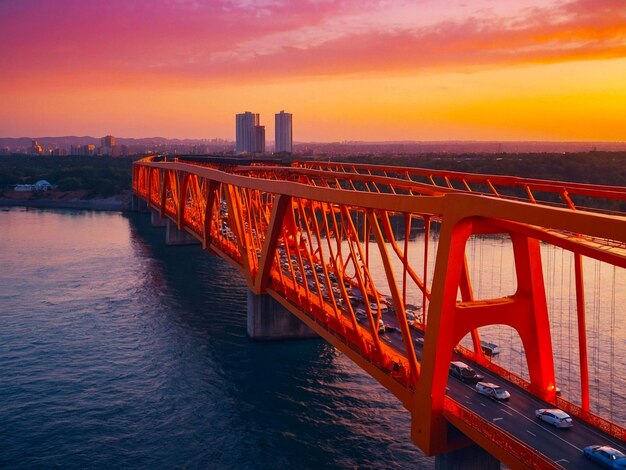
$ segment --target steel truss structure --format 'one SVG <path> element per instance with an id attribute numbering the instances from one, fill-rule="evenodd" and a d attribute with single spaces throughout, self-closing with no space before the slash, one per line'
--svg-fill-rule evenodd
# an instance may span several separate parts
<path id="1" fill-rule="evenodd" d="M 585 308 L 582 263 L 583 256 L 626 269 L 626 217 L 620 212 L 601 211 L 600 207 L 619 208 L 626 200 L 626 188 L 599 186 L 409 168 L 318 162 L 299 163 L 289 167 L 263 165 L 242 167 L 168 161 L 150 156 L 133 164 L 133 192 L 151 207 L 200 240 L 204 249 L 219 256 L 239 269 L 254 294 L 269 294 L 393 393 L 412 415 L 412 439 L 429 456 L 467 445 L 467 436 L 512 467 L 548 468 L 552 462 L 446 395 L 449 364 L 455 351 L 529 392 L 619 438 L 626 439 L 625 429 L 590 412 Z M 576 294 L 582 405 L 575 405 L 556 395 L 555 372 L 539 243 L 548 243 L 573 253 L 576 261 Z M 503 298 L 475 299 L 465 253 L 468 237 L 479 234 L 504 234 L 512 240 L 517 291 Z M 525 349 L 529 381 L 484 358 L 477 328 L 496 324 L 508 325 L 518 333 Z M 425 232 L 424 252 L 409 254 L 409 234 L 416 226 Z M 399 340 L 392 344 L 381 338 L 380 327 L 382 321 L 395 325 Z M 375 279 L 370 268 L 374 259 L 384 267 L 385 279 Z M 422 301 L 419 307 L 408 303 L 407 292 L 418 292 Z M 439 230 L 436 254 L 431 252 L 430 231 Z M 415 333 L 423 334 L 423 351 L 416 355 Z M 473 349 L 458 346 L 465 335 L 471 334 Z M 434 275 L 429 280 L 428 261 L 435 255 Z M 404 230 L 393 229 L 399 219 Z M 410 260 L 419 256 L 420 266 Z"/>

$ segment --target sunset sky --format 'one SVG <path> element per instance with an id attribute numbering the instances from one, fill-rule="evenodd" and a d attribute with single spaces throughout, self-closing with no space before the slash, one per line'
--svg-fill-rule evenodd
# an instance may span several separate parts
<path id="1" fill-rule="evenodd" d="M 236 112 L 259 112 L 269 140 L 273 140 L 274 113 L 284 110 L 294 114 L 294 141 L 379 140 L 523 140 L 626 141 L 626 0 L 344 0 L 258 0 L 0 0 L 0 136 L 115 135 L 121 137 L 234 138 Z"/>

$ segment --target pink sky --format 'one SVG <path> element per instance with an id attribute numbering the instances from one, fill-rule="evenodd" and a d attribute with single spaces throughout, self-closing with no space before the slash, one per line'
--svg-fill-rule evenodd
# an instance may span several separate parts
<path id="1" fill-rule="evenodd" d="M 234 114 L 247 110 L 259 112 L 270 137 L 273 131 L 273 114 L 283 109 L 294 114 L 294 139 L 299 140 L 473 139 L 626 140 L 626 0 L 486 0 L 340 1 L 237 0 L 225 1 L 177 0 L 142 1 L 138 0 L 22 0 L 0 2 L 2 72 L 0 76 L 0 136 L 27 136 L 82 134 L 98 135 L 234 138 Z"/>

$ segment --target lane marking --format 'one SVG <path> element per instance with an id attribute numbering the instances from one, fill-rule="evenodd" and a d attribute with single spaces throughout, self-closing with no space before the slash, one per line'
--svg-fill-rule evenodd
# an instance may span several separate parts
<path id="1" fill-rule="evenodd" d="M 537 435 L 532 432 L 528 430 L 526 432 L 531 435 L 535 437 L 537 437 Z"/>
<path id="2" fill-rule="evenodd" d="M 569 464 L 570 462 L 566 459 L 558 459 L 560 460 L 556 460 L 555 463 L 557 463 L 557 464 L 561 462 L 563 462 Z"/>
<path id="3" fill-rule="evenodd" d="M 585 425 L 586 429 L 599 437 L 605 440 L 610 440 L 615 448 L 622 451 L 622 452 L 626 452 L 626 450 L 623 446 L 623 442 L 615 440 L 613 436 L 609 435 L 604 435 L 598 432 L 597 432 L 595 428 L 591 427 L 591 425 L 583 420 L 574 416 L 571 417 L 578 419 L 581 424 Z"/>
<path id="4" fill-rule="evenodd" d="M 510 406 L 502 402 L 497 402 L 503 407 L 511 409 L 512 411 L 541 429 L 550 434 L 571 447 L 582 453 L 582 449 L 546 428 L 536 421 L 519 412 Z M 624 450 L 623 443 L 618 441 L 612 436 L 608 435 L 604 435 L 597 431 L 582 419 L 579 423 L 585 426 L 586 430 L 605 440 L 608 440 L 613 446 L 619 450 Z M 531 394 L 529 395 L 524 395 L 531 403 L 535 403 L 538 407 L 542 408 L 547 405 Z M 474 391 L 474 388 L 465 383 L 461 383 L 467 388 Z M 515 415 L 503 409 L 500 411 L 502 411 L 512 417 Z M 496 380 L 504 380 L 500 377 L 494 374 L 493 379 Z M 486 377 L 491 374 L 485 374 Z M 573 418 L 578 419 L 577 417 L 573 416 Z"/>
<path id="5" fill-rule="evenodd" d="M 484 407 L 486 407 L 486 405 L 485 404 L 481 402 L 480 405 Z"/>
<path id="6" fill-rule="evenodd" d="M 572 443 L 564 439 L 560 436 L 549 430 L 543 427 L 540 423 L 535 420 L 530 418 L 504 402 L 496 402 L 502 407 L 502 411 L 508 414 L 513 418 L 514 415 L 503 408 L 508 408 L 514 413 L 520 416 L 524 419 L 548 433 L 552 435 L 561 441 L 565 443 L 571 447 L 582 453 L 584 451 Z M 465 383 L 461 383 L 468 389 L 473 390 L 473 388 Z M 515 435 L 509 431 L 507 431 L 510 435 Z M 535 435 L 529 431 L 526 431 L 531 434 Z M 547 455 L 541 451 L 543 455 Z"/>
<path id="7" fill-rule="evenodd" d="M 524 419 L 530 422 L 534 425 L 547 432 L 568 445 L 580 452 L 583 450 L 572 443 L 564 439 L 560 436 L 549 430 L 543 427 L 540 423 L 535 420 L 530 418 L 504 402 L 497 402 L 502 408 L 502 412 L 509 414 L 512 418 L 514 415 L 503 408 L 508 408 L 514 413 L 520 416 Z M 464 383 L 465 387 L 472 389 L 472 387 Z M 506 431 L 512 435 L 514 435 L 510 431 Z M 529 431 L 526 431 L 531 434 L 533 434 Z"/>
<path id="8" fill-rule="evenodd" d="M 552 435 L 563 442 L 580 452 L 584 451 L 572 443 L 564 439 L 558 435 L 541 425 L 538 421 L 531 419 L 527 416 L 508 405 L 504 404 L 502 405 L 506 407 L 526 420 L 532 423 L 544 431 Z M 529 432 L 531 431 L 526 431 Z"/>
<path id="9" fill-rule="evenodd" d="M 584 426 L 587 431 L 606 441 L 615 448 L 625 453 L 626 453 L 626 448 L 623 443 L 612 436 L 608 434 L 604 434 L 585 421 L 578 417 L 572 416 L 574 421 L 578 420 L 579 424 Z M 531 394 L 524 394 L 525 398 L 539 408 L 551 408 L 555 405 L 548 404 Z M 496 374 L 489 373 L 489 371 L 481 370 L 481 372 L 485 374 L 486 379 L 488 378 L 493 381 L 502 380 L 507 381 Z M 532 421 L 537 425 L 543 429 L 581 452 L 581 449 L 545 428 L 539 425 L 536 421 Z M 504 410 L 501 410 L 512 416 L 514 415 Z"/>
<path id="10" fill-rule="evenodd" d="M 615 448 L 625 453 L 626 453 L 626 449 L 623 442 L 608 434 L 604 434 L 585 421 L 575 416 L 571 416 L 575 421 L 578 420 L 581 425 L 585 426 L 586 431 L 587 431 L 606 441 Z M 539 408 L 551 408 L 555 405 L 545 403 L 537 397 L 531 394 L 524 394 L 525 398 Z M 498 375 L 490 372 L 490 371 L 481 369 L 481 371 L 485 376 L 485 381 L 488 378 L 493 381 L 502 380 L 507 383 L 510 383 Z M 532 421 L 537 425 L 543 429 L 581 452 L 581 449 L 545 428 L 539 425 L 536 421 Z M 512 416 L 512 414 L 506 413 Z"/>
<path id="11" fill-rule="evenodd" d="M 505 419 L 501 417 L 495 417 L 497 418 L 493 418 L 492 421 L 495 422 Z"/>

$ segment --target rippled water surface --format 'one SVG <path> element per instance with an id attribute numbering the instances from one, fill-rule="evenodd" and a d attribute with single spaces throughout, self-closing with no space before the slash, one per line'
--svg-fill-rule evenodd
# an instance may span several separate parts
<path id="1" fill-rule="evenodd" d="M 263 343 L 249 342 L 245 332 L 246 286 L 237 272 L 224 262 L 201 251 L 199 247 L 164 247 L 164 230 L 151 228 L 146 214 L 130 216 L 92 212 L 0 209 L 0 468 L 36 467 L 283 468 L 433 468 L 433 461 L 423 456 L 409 440 L 410 420 L 395 398 L 348 360 L 321 340 Z"/>

